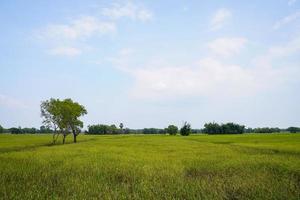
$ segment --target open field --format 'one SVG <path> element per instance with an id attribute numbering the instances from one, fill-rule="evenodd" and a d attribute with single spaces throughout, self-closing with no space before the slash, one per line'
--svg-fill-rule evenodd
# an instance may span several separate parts
<path id="1" fill-rule="evenodd" d="M 0 138 L 0 199 L 300 199 L 300 134 L 222 135 L 218 136 L 200 135 L 193 135 L 186 137 L 179 136 L 153 135 L 79 136 L 77 144 L 55 145 L 50 145 L 52 135 L 10 135 L 2 134 Z M 71 142 L 71 136 L 67 139 Z"/>

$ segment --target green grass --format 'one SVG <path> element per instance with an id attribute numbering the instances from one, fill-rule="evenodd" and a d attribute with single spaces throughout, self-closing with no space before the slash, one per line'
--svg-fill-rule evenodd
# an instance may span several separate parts
<path id="1" fill-rule="evenodd" d="M 0 136 L 0 199 L 300 199 L 300 134 L 269 134 L 212 136 L 204 135 L 194 135 L 186 137 L 161 135 L 91 136 L 78 136 L 78 144 L 72 144 L 70 135 L 66 145 L 50 145 L 52 135 L 4 135 Z"/>

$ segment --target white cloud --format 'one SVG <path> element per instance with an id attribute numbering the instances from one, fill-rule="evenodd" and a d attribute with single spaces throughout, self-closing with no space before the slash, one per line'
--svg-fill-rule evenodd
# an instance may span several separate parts
<path id="1" fill-rule="evenodd" d="M 125 17 L 129 18 L 133 20 L 148 21 L 152 19 L 153 17 L 153 13 L 149 10 L 145 8 L 134 4 L 130 2 L 129 2 L 125 4 L 120 4 L 116 3 L 111 6 L 113 7 L 107 8 L 103 8 L 102 10 L 102 14 L 113 19 L 117 19 Z"/>
<path id="2" fill-rule="evenodd" d="M 284 44 L 276 46 L 274 46 L 268 49 L 268 50 L 265 54 L 258 57 L 254 60 L 255 65 L 257 65 L 265 67 L 270 67 L 272 66 L 274 61 L 280 59 L 278 60 L 282 60 L 282 58 L 294 55 L 300 52 L 300 37 L 298 37 Z"/>
<path id="3" fill-rule="evenodd" d="M 297 0 L 289 0 L 288 3 L 289 6 L 293 5 Z"/>
<path id="4" fill-rule="evenodd" d="M 53 24 L 49 25 L 45 28 L 39 31 L 38 36 L 43 39 L 52 40 L 62 41 L 63 40 L 74 40 L 88 38 L 95 35 L 99 35 L 108 34 L 112 33 L 116 31 L 116 27 L 115 23 L 111 22 L 102 21 L 94 17 L 90 16 L 83 16 L 79 18 L 74 20 L 72 20 L 66 24 Z"/>
<path id="5" fill-rule="evenodd" d="M 232 15 L 231 11 L 225 8 L 220 8 L 222 9 L 217 10 L 213 16 L 213 18 L 211 20 L 211 30 L 217 30 L 222 28 L 225 24 L 232 16 Z"/>
<path id="6" fill-rule="evenodd" d="M 209 43 L 208 46 L 212 52 L 218 55 L 220 55 L 224 57 L 228 57 L 235 54 L 238 54 L 245 45 L 247 41 L 247 39 L 239 37 L 235 38 L 219 38 Z"/>
<path id="7" fill-rule="evenodd" d="M 210 56 L 201 59 L 195 64 L 189 64 L 186 66 L 178 66 L 168 63 L 163 65 L 157 64 L 153 61 L 147 62 L 142 65 L 136 63 L 137 56 L 130 50 L 126 49 L 119 54 L 119 58 L 114 60 L 119 69 L 128 74 L 134 79 L 134 84 L 130 93 L 133 97 L 137 98 L 158 100 L 159 99 L 168 99 L 184 97 L 204 96 L 213 98 L 239 96 L 252 96 L 264 92 L 272 90 L 278 90 L 286 85 L 293 80 L 297 80 L 297 74 L 300 74 L 300 70 L 299 65 L 290 64 L 286 66 L 286 57 L 294 54 L 300 52 L 300 38 L 296 38 L 280 46 L 276 46 L 269 48 L 265 55 L 254 58 L 252 63 L 244 65 L 239 65 L 227 63 L 214 56 Z M 244 45 L 236 45 L 239 47 L 229 49 L 232 53 L 237 53 L 239 48 Z M 275 60 L 279 58 L 283 62 L 280 64 Z M 248 41 L 243 38 L 243 42 Z"/>
<path id="8" fill-rule="evenodd" d="M 83 52 L 80 49 L 72 47 L 59 47 L 49 50 L 49 54 L 51 55 L 64 56 L 72 57 L 80 55 Z"/>
<path id="9" fill-rule="evenodd" d="M 0 94 L 0 107 L 3 107 L 11 109 L 24 109 L 29 107 L 22 101 L 7 95 Z"/>
<path id="10" fill-rule="evenodd" d="M 95 17 L 89 16 L 82 16 L 78 18 L 71 20 L 67 23 L 63 24 L 51 24 L 37 31 L 37 37 L 47 44 L 49 49 L 51 49 L 47 52 L 51 55 L 69 56 L 78 56 L 82 54 L 87 48 L 90 49 L 89 45 L 85 44 L 88 39 L 99 36 L 103 35 L 114 34 L 116 30 L 116 25 L 114 22 L 102 21 Z M 72 47 L 77 45 L 77 48 Z"/>
<path id="11" fill-rule="evenodd" d="M 278 29 L 285 25 L 290 23 L 298 19 L 299 17 L 300 19 L 300 11 L 297 11 L 297 12 L 287 16 L 281 19 L 275 23 L 273 27 L 274 29 Z"/>
<path id="12" fill-rule="evenodd" d="M 273 88 L 280 82 L 285 74 L 283 74 L 281 69 L 255 67 L 251 68 L 246 68 L 236 65 L 225 64 L 213 58 L 207 58 L 199 60 L 198 64 L 187 67 L 172 67 L 137 69 L 131 72 L 131 74 L 135 80 L 135 84 L 131 92 L 132 95 L 137 98 L 154 99 L 195 96 L 203 96 L 214 97 L 243 96 L 252 95 L 259 92 Z"/>

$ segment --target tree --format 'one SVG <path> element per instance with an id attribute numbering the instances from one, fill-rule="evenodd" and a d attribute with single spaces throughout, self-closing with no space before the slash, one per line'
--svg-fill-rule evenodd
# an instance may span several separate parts
<path id="1" fill-rule="evenodd" d="M 176 135 L 178 131 L 178 127 L 174 125 L 170 125 L 166 128 L 165 129 L 166 133 L 169 133 L 171 135 Z"/>
<path id="2" fill-rule="evenodd" d="M 17 127 L 13 127 L 9 129 L 10 133 L 13 134 L 22 134 L 22 128 L 21 127 L 15 128 Z"/>
<path id="3" fill-rule="evenodd" d="M 185 122 L 184 123 L 184 124 L 180 130 L 180 134 L 183 136 L 188 136 L 191 132 L 191 125 L 189 123 Z"/>
<path id="4" fill-rule="evenodd" d="M 55 142 L 60 132 L 63 136 L 63 143 L 65 143 L 65 139 L 68 134 L 71 133 L 73 134 L 74 142 L 75 144 L 77 141 L 77 137 L 80 132 L 80 130 L 83 126 L 83 122 L 78 119 L 87 113 L 86 109 L 81 105 L 75 101 L 74 103 L 72 99 L 68 99 L 62 100 L 56 99 L 52 99 L 41 102 L 41 115 L 43 118 L 43 122 L 47 128 L 53 127 L 54 131 L 53 138 L 53 142 Z M 57 132 L 59 128 L 59 132 Z"/>
<path id="5" fill-rule="evenodd" d="M 124 123 L 120 123 L 119 126 L 119 127 L 122 131 L 124 126 L 123 124 Z"/>
<path id="6" fill-rule="evenodd" d="M 123 129 L 124 127 L 123 123 L 121 123 L 119 124 L 120 132 L 123 133 Z"/>
<path id="7" fill-rule="evenodd" d="M 214 122 L 212 123 L 205 123 L 204 127 L 203 132 L 209 134 L 241 134 L 245 131 L 245 127 L 246 126 L 233 123 L 228 123 L 219 125 L 219 124 Z"/>
<path id="8" fill-rule="evenodd" d="M 286 131 L 289 131 L 291 133 L 295 133 L 300 132 L 300 128 L 298 127 L 290 127 L 286 129 L 288 130 Z"/>

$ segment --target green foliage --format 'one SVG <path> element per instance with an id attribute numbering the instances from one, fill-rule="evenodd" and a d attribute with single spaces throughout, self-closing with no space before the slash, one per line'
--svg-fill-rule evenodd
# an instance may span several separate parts
<path id="1" fill-rule="evenodd" d="M 191 125 L 189 123 L 185 122 L 184 123 L 184 124 L 180 130 L 180 134 L 183 136 L 187 136 L 190 135 L 191 131 Z"/>
<path id="2" fill-rule="evenodd" d="M 144 128 L 142 132 L 144 134 L 160 134 L 162 130 L 161 129 L 153 128 Z"/>
<path id="3" fill-rule="evenodd" d="M 157 135 L 105 135 L 101 136 L 85 135 L 78 137 L 78 143 L 73 146 L 71 137 L 66 139 L 67 145 L 53 145 L 49 144 L 50 135 L 14 135 L 0 134 L 0 199 L 139 199 L 254 199 L 299 199 L 300 193 L 299 177 L 300 161 L 300 134 L 266 134 L 222 135 L 192 135 L 188 137 Z"/>
<path id="4" fill-rule="evenodd" d="M 206 123 L 204 126 L 203 132 L 209 134 L 240 134 L 244 133 L 245 129 L 245 127 L 246 126 L 233 123 L 229 123 L 223 124 L 220 125 L 214 122 L 212 123 Z"/>
<path id="5" fill-rule="evenodd" d="M 256 128 L 252 131 L 255 133 L 279 133 L 281 130 L 278 128 L 274 128 L 265 127 L 261 128 Z"/>
<path id="6" fill-rule="evenodd" d="M 70 99 L 66 99 L 62 100 L 52 98 L 52 99 L 41 102 L 41 115 L 43 119 L 43 123 L 44 123 L 46 127 L 50 128 L 51 126 L 54 130 L 54 133 L 57 134 L 57 129 L 59 129 L 60 133 L 63 134 L 63 144 L 65 141 L 65 139 L 68 134 L 71 133 L 73 134 L 74 142 L 75 144 L 77 136 L 80 132 L 80 130 L 83 126 L 83 122 L 78 118 L 88 113 L 87 112 L 86 109 L 78 103 Z M 54 136 L 53 138 L 54 142 L 56 141 Z"/>
<path id="7" fill-rule="evenodd" d="M 119 129 L 114 125 L 109 125 L 100 124 L 96 125 L 89 125 L 88 128 L 88 134 L 100 135 L 113 134 L 117 134 L 121 133 L 121 130 Z"/>
<path id="8" fill-rule="evenodd" d="M 165 132 L 171 135 L 176 135 L 178 132 L 178 127 L 174 125 L 169 125 L 166 129 L 165 127 Z"/>
<path id="9" fill-rule="evenodd" d="M 300 127 L 291 127 L 287 128 L 287 131 L 292 132 L 290 133 L 295 133 L 300 132 Z"/>
<path id="10" fill-rule="evenodd" d="M 123 130 L 124 126 L 122 122 L 121 124 L 120 122 L 119 127 L 122 131 Z"/>
<path id="11" fill-rule="evenodd" d="M 22 133 L 22 128 L 21 127 L 15 128 L 17 127 L 13 127 L 9 129 L 10 133 L 13 134 L 22 134 L 23 132 Z"/>

